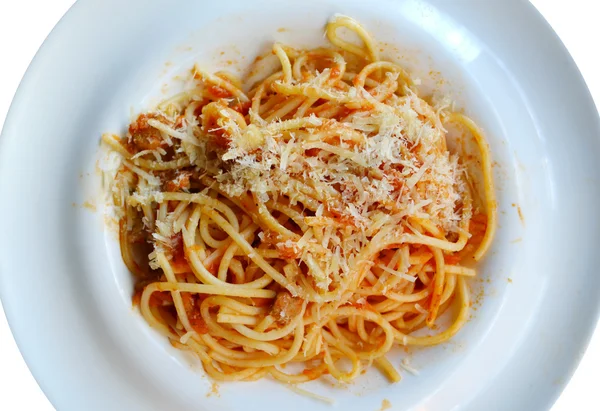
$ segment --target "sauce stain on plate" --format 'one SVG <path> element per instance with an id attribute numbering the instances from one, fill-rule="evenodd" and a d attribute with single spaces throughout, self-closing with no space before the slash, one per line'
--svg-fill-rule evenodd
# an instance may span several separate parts
<path id="1" fill-rule="evenodd" d="M 392 405 L 390 401 L 388 399 L 384 399 L 382 402 L 381 407 L 379 410 L 380 411 L 384 411 L 390 409 L 391 409 Z"/>
<path id="2" fill-rule="evenodd" d="M 211 385 L 211 390 L 206 394 L 206 398 L 207 397 L 215 396 L 220 397 L 219 389 L 219 385 L 215 382 L 214 381 Z"/>
<path id="3" fill-rule="evenodd" d="M 517 211 L 521 223 L 525 228 L 525 221 L 523 213 L 520 206 L 518 204 L 514 203 L 511 203 L 512 207 L 516 207 Z"/>

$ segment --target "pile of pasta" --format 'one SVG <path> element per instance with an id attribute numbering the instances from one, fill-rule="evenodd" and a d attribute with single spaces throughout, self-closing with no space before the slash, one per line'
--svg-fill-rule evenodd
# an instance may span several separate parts
<path id="1" fill-rule="evenodd" d="M 254 380 L 268 376 L 287 383 L 302 383 L 327 374 L 344 383 L 357 378 L 365 368 L 375 365 L 395 383 L 401 376 L 385 355 L 395 346 L 425 346 L 443 343 L 459 331 L 467 319 L 470 302 L 466 278 L 476 276 L 472 263 L 482 258 L 492 241 L 496 216 L 489 150 L 480 129 L 470 118 L 418 94 L 418 84 L 400 65 L 380 59 L 378 46 L 361 25 L 346 16 L 336 16 L 325 27 L 331 46 L 303 51 L 275 43 L 271 58 L 277 58 L 278 67 L 254 84 L 245 84 L 225 71 L 213 74 L 194 67 L 195 86 L 159 104 L 156 110 L 138 116 L 123 136 L 105 134 L 102 141 L 121 157 L 120 167 L 111 178 L 112 200 L 120 222 L 120 242 L 123 261 L 136 277 L 134 300 L 149 324 L 170 339 L 173 346 L 196 353 L 209 375 L 217 380 Z M 478 146 L 482 181 L 476 184 L 460 156 L 448 150 L 449 125 L 469 134 Z M 435 320 L 452 305 L 458 307 L 447 326 L 439 327 Z M 360 42 L 344 40 L 354 35 Z"/>

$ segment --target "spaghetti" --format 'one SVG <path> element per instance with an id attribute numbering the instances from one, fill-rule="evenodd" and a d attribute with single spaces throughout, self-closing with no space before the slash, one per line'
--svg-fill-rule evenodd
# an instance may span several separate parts
<path id="1" fill-rule="evenodd" d="M 111 182 L 113 200 L 120 217 L 120 243 L 123 261 L 137 279 L 134 299 L 147 323 L 169 338 L 173 346 L 196 353 L 208 374 L 216 380 L 255 380 L 267 376 L 286 383 L 301 383 L 328 374 L 345 383 L 354 379 L 367 367 L 374 365 L 395 382 L 401 377 L 386 355 L 394 346 L 430 346 L 449 340 L 466 322 L 470 302 L 466 278 L 476 273 L 466 262 L 479 260 L 490 246 L 494 232 L 496 215 L 489 150 L 480 129 L 470 118 L 420 97 L 412 77 L 398 64 L 381 60 L 375 42 L 355 20 L 338 15 L 327 24 L 326 33 L 333 47 L 303 51 L 275 43 L 272 49 L 281 67 L 255 84 L 244 85 L 234 76 L 222 72 L 211 74 L 194 67 L 195 87 L 161 103 L 155 112 L 142 114 L 131 124 L 126 136 L 103 135 L 103 141 L 122 157 L 122 163 Z M 446 148 L 450 125 L 472 135 L 480 153 L 484 194 L 479 197 L 461 159 Z M 435 320 L 454 303 L 459 308 L 449 327 L 438 327 Z M 360 38 L 360 45 L 341 38 L 340 30 L 348 30 Z M 282 368 L 289 363 L 299 364 L 294 373 Z M 433 330 L 429 333 L 413 333 L 424 327 Z"/>

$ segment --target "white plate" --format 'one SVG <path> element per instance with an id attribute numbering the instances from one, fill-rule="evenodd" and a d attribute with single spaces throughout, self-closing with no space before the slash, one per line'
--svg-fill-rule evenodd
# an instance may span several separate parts
<path id="1" fill-rule="evenodd" d="M 299 47 L 321 44 L 324 23 L 335 12 L 357 17 L 377 39 L 389 43 L 385 51 L 428 81 L 437 81 L 436 69 L 448 81 L 442 85 L 486 131 L 493 152 L 501 223 L 492 251 L 480 268 L 483 280 L 472 284 L 473 291 L 484 294 L 467 326 L 448 345 L 411 352 L 412 365 L 420 370 L 420 376 L 405 375 L 401 383 L 391 386 L 374 371 L 346 389 L 315 381 L 305 388 L 335 399 L 337 410 L 378 410 L 385 398 L 398 410 L 533 410 L 549 408 L 567 382 L 583 352 L 599 313 L 600 285 L 595 254 L 600 238 L 600 219 L 596 208 L 600 200 L 600 128 L 596 109 L 571 58 L 545 22 L 527 2 L 306 0 L 209 1 L 80 0 L 54 29 L 29 68 L 11 108 L 0 143 L 0 215 L 2 219 L 0 261 L 2 301 L 15 336 L 29 367 L 55 407 L 60 410 L 220 410 L 254 408 L 269 410 L 331 409 L 326 405 L 298 395 L 273 382 L 223 383 L 216 395 L 198 363 L 179 352 L 150 329 L 131 306 L 131 280 L 120 259 L 114 232 L 105 229 L 96 163 L 101 132 L 124 130 L 131 112 L 146 108 L 163 95 L 162 85 L 197 61 L 211 69 L 231 65 L 230 69 L 244 67 L 276 39 Z"/>

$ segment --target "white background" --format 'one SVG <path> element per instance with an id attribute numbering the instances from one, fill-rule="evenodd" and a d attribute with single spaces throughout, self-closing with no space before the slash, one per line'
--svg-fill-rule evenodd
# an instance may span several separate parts
<path id="1" fill-rule="evenodd" d="M 51 29 L 72 4 L 74 0 L 0 0 L 0 104 L 0 127 L 3 122 L 16 89 L 29 63 Z M 600 55 L 597 42 L 600 37 L 600 25 L 597 18 L 600 7 L 596 0 L 531 0 L 553 27 L 567 47 L 578 65 L 598 106 L 600 106 Z M 50 411 L 54 409 L 45 397 L 26 367 L 9 330 L 3 311 L 0 310 L 0 410 L 15 411 L 27 410 Z M 598 411 L 600 407 L 597 384 L 600 380 L 600 328 L 598 328 L 582 361 L 573 378 L 551 411 Z M 2 273 L 2 275 L 17 275 L 20 273 Z"/>

